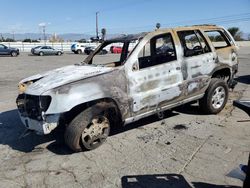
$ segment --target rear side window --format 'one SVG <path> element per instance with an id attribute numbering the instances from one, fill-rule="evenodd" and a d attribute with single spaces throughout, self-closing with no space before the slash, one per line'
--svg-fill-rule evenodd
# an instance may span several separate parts
<path id="1" fill-rule="evenodd" d="M 199 30 L 189 30 L 187 31 L 181 31 L 177 32 L 178 35 L 180 39 L 182 46 L 184 50 L 184 56 L 187 57 L 194 56 L 206 53 L 211 52 L 211 50 L 204 37 Z"/>
<path id="2" fill-rule="evenodd" d="M 230 46 L 231 46 L 231 45 L 228 39 L 223 32 L 219 30 L 214 30 L 216 31 L 205 31 L 206 35 L 207 34 L 213 45 L 216 49 L 223 48 Z"/>

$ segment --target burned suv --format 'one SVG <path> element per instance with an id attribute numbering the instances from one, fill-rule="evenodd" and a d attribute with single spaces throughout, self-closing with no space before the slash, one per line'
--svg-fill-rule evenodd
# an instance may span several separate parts
<path id="1" fill-rule="evenodd" d="M 125 125 L 150 115 L 193 101 L 199 101 L 200 108 L 205 112 L 215 114 L 220 112 L 224 107 L 228 99 L 228 90 L 235 85 L 234 76 L 238 69 L 237 47 L 234 40 L 228 31 L 221 27 L 210 25 L 200 25 L 202 26 L 181 27 L 170 29 L 161 29 L 151 32 L 123 36 L 105 41 L 81 63 L 64 67 L 24 79 L 19 84 L 19 95 L 16 100 L 22 122 L 28 129 L 33 130 L 40 134 L 48 134 L 57 127 L 65 126 L 65 142 L 73 151 L 91 150 L 101 145 L 107 138 L 113 126 Z M 123 51 L 119 54 L 109 54 L 104 57 L 97 54 L 102 50 L 120 44 Z"/>

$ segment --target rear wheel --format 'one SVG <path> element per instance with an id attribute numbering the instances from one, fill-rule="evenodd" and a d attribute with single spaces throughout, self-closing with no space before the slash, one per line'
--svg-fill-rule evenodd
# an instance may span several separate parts
<path id="1" fill-rule="evenodd" d="M 100 109 L 95 105 L 93 106 L 88 108 L 76 116 L 66 128 L 65 135 L 65 141 L 68 146 L 73 150 L 75 151 L 92 150 L 100 146 L 107 138 L 109 134 L 110 130 L 110 122 L 108 118 L 107 109 Z"/>
<path id="2" fill-rule="evenodd" d="M 63 53 L 59 51 L 57 54 L 59 56 L 63 55 L 61 54 Z"/>
<path id="3" fill-rule="evenodd" d="M 13 51 L 12 50 L 11 55 L 12 57 L 16 57 L 17 56 L 17 52 Z"/>
<path id="4" fill-rule="evenodd" d="M 216 114 L 220 112 L 225 106 L 228 99 L 228 87 L 225 81 L 222 80 L 217 78 L 212 78 L 212 79 L 208 88 L 204 96 L 199 102 L 200 108 L 206 113 L 212 114 Z"/>

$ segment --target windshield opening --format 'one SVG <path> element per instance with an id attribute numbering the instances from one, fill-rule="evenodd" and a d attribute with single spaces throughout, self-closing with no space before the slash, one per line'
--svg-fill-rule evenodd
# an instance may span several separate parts
<path id="1" fill-rule="evenodd" d="M 124 42 L 118 41 L 113 42 L 107 41 L 103 42 L 100 46 L 85 59 L 84 62 L 89 64 L 100 65 L 111 67 L 115 67 L 123 65 L 124 61 L 126 60 L 129 55 L 133 50 L 138 42 L 138 40 L 132 40 L 130 41 L 122 41 Z"/>

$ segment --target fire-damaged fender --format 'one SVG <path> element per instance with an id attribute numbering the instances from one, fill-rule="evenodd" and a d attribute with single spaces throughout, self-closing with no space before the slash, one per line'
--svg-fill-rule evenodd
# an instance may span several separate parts
<path id="1" fill-rule="evenodd" d="M 128 95 L 127 94 L 127 87 L 126 80 L 123 68 L 112 71 L 112 72 L 108 74 L 104 74 L 82 80 L 64 85 L 47 91 L 42 94 L 43 95 L 51 96 L 51 102 L 48 109 L 45 113 L 45 115 L 51 114 L 55 114 L 67 112 L 78 105 L 101 99 L 112 99 L 116 104 L 119 109 L 122 118 L 128 117 L 130 112 Z"/>

